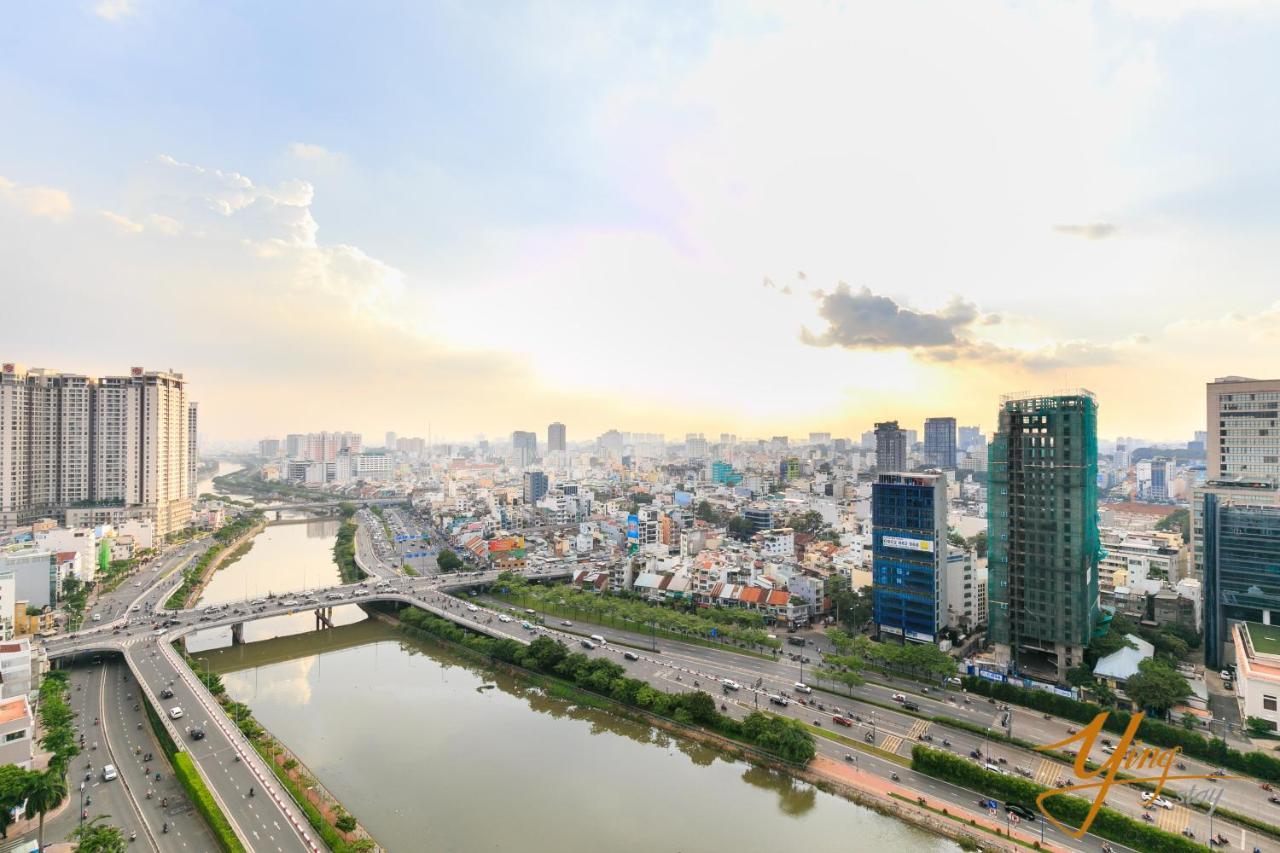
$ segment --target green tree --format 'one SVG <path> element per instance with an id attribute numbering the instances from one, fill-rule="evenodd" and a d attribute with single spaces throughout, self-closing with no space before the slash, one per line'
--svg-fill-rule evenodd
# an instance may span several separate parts
<path id="1" fill-rule="evenodd" d="M 986 530 L 982 530 L 969 539 L 969 543 L 977 556 L 986 556 L 988 545 L 988 534 Z"/>
<path id="2" fill-rule="evenodd" d="M 710 523 L 715 523 L 717 516 L 714 508 L 709 501 L 704 499 L 698 503 L 695 509 L 695 517 L 699 520 Z"/>
<path id="3" fill-rule="evenodd" d="M 344 813 L 336 819 L 334 826 L 344 832 L 350 832 L 356 829 L 357 825 L 357 821 L 352 815 Z"/>
<path id="4" fill-rule="evenodd" d="M 1275 733 L 1275 726 L 1271 721 L 1255 716 L 1249 716 L 1246 720 L 1246 725 L 1251 735 L 1257 737 L 1273 734 Z"/>
<path id="5" fill-rule="evenodd" d="M 76 853 L 124 853 L 127 848 L 127 843 L 120 829 L 112 825 L 104 823 L 107 815 L 98 815 L 73 831 L 70 838 L 77 842 Z"/>
<path id="6" fill-rule="evenodd" d="M 1141 707 L 1162 716 L 1166 715 L 1169 709 L 1187 697 L 1191 691 L 1185 679 L 1166 663 L 1155 659 L 1147 659 L 1139 662 L 1139 672 L 1128 679 L 1124 687 L 1125 694 Z"/>
<path id="7" fill-rule="evenodd" d="M 1196 727 L 1197 721 L 1195 716 L 1189 712 L 1184 712 L 1181 718 L 1181 724 L 1184 729 L 1191 732 Z"/>
<path id="8" fill-rule="evenodd" d="M 744 517 L 736 516 L 728 521 L 727 528 L 729 535 L 741 541 L 747 541 L 752 537 L 755 531 L 753 523 Z"/>
<path id="9" fill-rule="evenodd" d="M 31 771 L 27 771 L 13 764 L 0 765 L 0 837 L 7 837 L 7 830 L 13 821 L 13 811 L 22 804 L 30 784 L 29 777 L 35 774 Z"/>
<path id="10" fill-rule="evenodd" d="M 441 550 L 437 557 L 437 564 L 442 571 L 454 571 L 462 567 L 464 564 L 463 560 L 454 552 L 450 549 L 446 548 Z"/>
<path id="11" fill-rule="evenodd" d="M 1069 669 L 1067 673 L 1067 682 L 1073 686 L 1080 687 L 1092 687 L 1094 683 L 1094 677 L 1091 668 L 1083 664 Z"/>
<path id="12" fill-rule="evenodd" d="M 962 550 L 967 550 L 969 545 L 968 541 L 958 529 L 951 525 L 948 530 L 948 543 L 953 547 Z"/>
<path id="13" fill-rule="evenodd" d="M 66 798 L 68 791 L 66 778 L 63 774 L 63 768 L 56 766 L 30 776 L 26 790 L 26 802 L 25 815 L 27 819 L 38 816 L 38 848 L 44 850 L 43 827 L 45 814 L 57 806 Z"/>
<path id="14" fill-rule="evenodd" d="M 1190 543 L 1190 517 L 1188 508 L 1182 508 L 1174 511 L 1156 523 L 1156 530 L 1179 530 L 1184 543 Z"/>

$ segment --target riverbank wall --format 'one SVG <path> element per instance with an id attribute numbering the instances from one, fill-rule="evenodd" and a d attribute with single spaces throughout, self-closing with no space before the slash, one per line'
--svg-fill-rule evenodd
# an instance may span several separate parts
<path id="1" fill-rule="evenodd" d="M 192 586 L 183 604 L 183 608 L 190 608 L 194 602 L 198 600 L 210 580 L 219 568 L 232 558 L 238 559 L 244 552 L 239 550 L 244 546 L 249 543 L 269 525 L 264 519 L 226 546 L 210 561 L 198 582 Z"/>

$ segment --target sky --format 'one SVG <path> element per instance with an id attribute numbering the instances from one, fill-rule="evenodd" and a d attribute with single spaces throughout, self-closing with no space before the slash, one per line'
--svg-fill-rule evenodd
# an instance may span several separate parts
<path id="1" fill-rule="evenodd" d="M 171 368 L 186 374 L 206 441 L 235 441 L 331 428 L 466 440 L 566 422 L 571 442 L 614 428 L 633 431 L 856 436 L 882 419 L 917 428 L 926 416 L 951 416 L 992 429 L 1001 394 L 1087 387 L 1099 397 L 1101 435 L 1184 441 L 1204 425 L 1204 382 L 1228 374 L 1273 378 L 1280 367 L 1280 3 L 1245 0 L 912 3 L 304 2 L 72 1 L 8 6 L 0 36 L 0 360 L 90 374 Z"/>

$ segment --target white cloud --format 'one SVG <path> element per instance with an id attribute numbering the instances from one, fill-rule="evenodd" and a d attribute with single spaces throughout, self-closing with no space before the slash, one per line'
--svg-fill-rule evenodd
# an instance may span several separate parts
<path id="1" fill-rule="evenodd" d="M 147 220 L 148 225 L 155 230 L 161 233 L 172 236 L 181 233 L 183 229 L 182 223 L 168 216 L 160 214 L 153 213 L 148 215 Z"/>
<path id="2" fill-rule="evenodd" d="M 291 157 L 303 163 L 330 166 L 339 164 L 342 160 L 342 155 L 332 151 L 318 144 L 301 142 L 294 142 L 289 145 L 288 152 Z"/>
<path id="3" fill-rule="evenodd" d="M 93 7 L 93 13 L 102 19 L 114 22 L 123 18 L 131 16 L 137 13 L 137 7 L 134 0 L 99 0 Z"/>
<path id="4" fill-rule="evenodd" d="M 103 210 L 99 212 L 104 218 L 119 228 L 122 232 L 136 234 L 144 231 L 144 225 L 132 220 L 121 214 L 107 210 Z"/>
<path id="5" fill-rule="evenodd" d="M 62 222 L 69 218 L 74 210 L 70 197 L 64 191 L 49 187 L 20 185 L 0 175 L 0 200 L 7 202 L 30 216 L 45 218 L 57 222 Z"/>

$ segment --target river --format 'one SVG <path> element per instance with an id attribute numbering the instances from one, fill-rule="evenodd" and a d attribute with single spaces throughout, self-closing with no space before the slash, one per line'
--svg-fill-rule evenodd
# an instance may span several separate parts
<path id="1" fill-rule="evenodd" d="M 341 583 L 340 574 L 331 554 L 340 522 L 336 520 L 319 520 L 305 523 L 269 526 L 255 538 L 249 553 L 215 572 L 198 600 L 198 606 L 250 600 L 268 595 L 332 586 Z M 250 621 L 244 627 L 244 640 L 253 642 L 307 630 L 315 625 L 315 616 L 310 612 Z M 230 644 L 231 628 L 227 627 L 197 632 L 187 640 L 188 649 L 193 652 Z M 334 608 L 335 624 L 347 624 L 365 619 L 364 612 L 352 604 Z"/>
<path id="2" fill-rule="evenodd" d="M 523 853 L 597 853 L 601 851 L 749 851 L 772 848 L 821 853 L 855 850 L 955 851 L 956 845 L 777 773 L 723 758 L 717 750 L 671 738 L 650 726 L 548 696 L 513 679 L 470 664 L 433 644 L 413 641 L 351 606 L 335 609 L 336 629 L 313 633 L 310 613 L 246 624 L 246 645 L 230 646 L 230 629 L 205 631 L 191 639 L 190 648 L 221 674 L 232 697 L 248 703 L 261 723 L 291 748 L 380 842 L 392 851 L 519 851 Z M 329 554 L 336 522 L 269 527 L 246 556 L 216 574 L 200 601 L 211 603 L 328 584 L 338 579 Z"/>
<path id="3" fill-rule="evenodd" d="M 215 477 L 237 472 L 244 469 L 245 465 L 223 460 L 216 460 L 217 468 L 200 479 L 197 484 L 197 495 L 215 493 L 213 479 Z"/>

